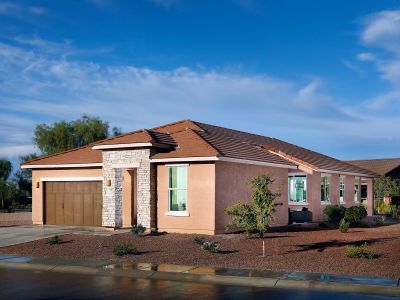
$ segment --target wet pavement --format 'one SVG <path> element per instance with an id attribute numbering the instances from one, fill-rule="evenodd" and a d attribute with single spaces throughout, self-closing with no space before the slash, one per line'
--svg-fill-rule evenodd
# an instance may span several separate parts
<path id="1" fill-rule="evenodd" d="M 116 299 L 194 299 L 198 298 L 207 299 L 277 299 L 281 300 L 290 299 L 313 299 L 340 300 L 355 299 L 371 300 L 386 299 L 396 299 L 392 297 L 378 296 L 365 294 L 326 292 L 307 290 L 274 289 L 203 283 L 198 283 L 162 280 L 138 279 L 127 277 L 118 277 L 99 275 L 88 275 L 40 271 L 22 270 L 0 269 L 0 299 L 95 299 L 111 298 Z"/>

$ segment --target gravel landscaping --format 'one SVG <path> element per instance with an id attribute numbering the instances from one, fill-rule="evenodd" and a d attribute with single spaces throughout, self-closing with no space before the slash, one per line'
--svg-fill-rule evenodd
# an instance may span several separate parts
<path id="1" fill-rule="evenodd" d="M 371 228 L 351 228 L 348 233 L 341 233 L 336 229 L 298 231 L 278 232 L 269 233 L 265 240 L 266 256 L 262 257 L 262 241 L 258 239 L 246 239 L 238 234 L 229 234 L 213 236 L 203 236 L 208 240 L 220 242 L 221 253 L 210 253 L 202 250 L 200 246 L 193 241 L 196 235 L 182 234 L 165 234 L 136 236 L 130 233 L 126 233 L 109 236 L 103 236 L 78 234 L 62 235 L 62 244 L 49 245 L 45 239 L 18 245 L 0 248 L 0 253 L 9 253 L 39 257 L 55 257 L 73 259 L 90 259 L 109 260 L 115 262 L 142 262 L 160 264 L 206 265 L 216 267 L 220 267 L 316 272 L 339 274 L 382 276 L 400 278 L 400 224 L 393 225 Z M 349 245 L 362 245 L 365 241 L 368 245 L 368 248 L 379 256 L 374 259 L 358 259 L 345 257 L 345 251 Z M 140 254 L 118 257 L 113 254 L 114 245 L 130 243 L 138 250 Z"/>

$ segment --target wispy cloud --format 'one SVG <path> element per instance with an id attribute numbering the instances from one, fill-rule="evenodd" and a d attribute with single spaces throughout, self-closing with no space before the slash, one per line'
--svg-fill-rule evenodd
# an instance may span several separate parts
<path id="1" fill-rule="evenodd" d="M 179 0 L 146 0 L 146 1 L 162 7 L 167 10 L 174 6 L 178 4 Z"/>
<path id="2" fill-rule="evenodd" d="M 0 104 L 1 116 L 0 131 L 1 135 L 0 148 L 13 150 L 9 155 L 16 155 L 32 149 L 31 141 L 34 125 L 39 122 L 51 122 L 62 119 L 74 119 L 85 113 L 99 116 L 126 131 L 144 127 L 148 127 L 183 118 L 190 118 L 256 132 L 281 138 L 331 154 L 339 145 L 343 146 L 350 141 L 354 142 L 362 137 L 361 143 L 371 142 L 366 135 L 375 136 L 385 132 L 385 138 L 397 137 L 397 130 L 383 127 L 387 122 L 384 109 L 371 105 L 371 100 L 363 106 L 358 104 L 352 106 L 344 105 L 345 101 L 332 97 L 325 90 L 325 82 L 317 76 L 302 84 L 266 75 L 246 75 L 238 71 L 222 71 L 204 68 L 199 69 L 179 68 L 168 71 L 162 71 L 126 65 L 114 66 L 79 60 L 61 54 L 58 43 L 34 39 L 20 40 L 18 47 L 0 43 Z M 392 118 L 392 122 L 400 122 L 399 116 Z M 69 41 L 66 47 L 71 47 Z"/>
<path id="3" fill-rule="evenodd" d="M 38 6 L 31 6 L 18 4 L 14 2 L 0 2 L 0 14 L 19 19 L 23 19 L 27 17 L 28 16 L 40 16 L 44 15 L 48 13 L 48 11 L 46 8 Z"/>

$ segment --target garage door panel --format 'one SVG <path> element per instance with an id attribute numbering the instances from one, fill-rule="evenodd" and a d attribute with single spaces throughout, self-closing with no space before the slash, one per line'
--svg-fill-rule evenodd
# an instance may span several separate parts
<path id="1" fill-rule="evenodd" d="M 64 197 L 64 221 L 66 225 L 74 225 L 74 213 L 73 209 L 74 195 L 71 193 L 66 193 Z M 69 186 L 70 188 L 70 183 Z"/>
<path id="2" fill-rule="evenodd" d="M 101 193 L 97 193 L 93 195 L 93 203 L 94 221 L 94 226 L 102 226 L 102 195 Z"/>
<path id="3" fill-rule="evenodd" d="M 86 226 L 102 226 L 102 182 L 46 182 L 45 187 L 45 220 L 47 224 L 85 225 Z"/>
<path id="4" fill-rule="evenodd" d="M 56 205 L 56 224 L 60 225 L 63 224 L 64 224 L 64 194 L 60 192 L 59 191 L 56 195 L 55 193 Z"/>
<path id="5" fill-rule="evenodd" d="M 74 225 L 82 225 L 84 224 L 83 219 L 83 214 L 84 210 L 83 203 L 83 193 L 78 193 L 74 194 L 73 210 L 74 212 Z"/>
<path id="6" fill-rule="evenodd" d="M 94 225 L 93 212 L 93 195 L 91 194 L 85 194 L 84 197 L 84 225 L 87 226 L 92 226 Z M 90 189 L 90 185 L 88 185 L 89 187 Z"/>
<path id="7" fill-rule="evenodd" d="M 51 184 L 46 183 L 46 201 L 45 208 L 46 212 L 45 216 L 45 220 L 47 224 L 56 224 L 56 218 L 55 220 L 56 212 L 56 205 L 55 194 L 49 191 L 52 191 L 52 187 Z"/>

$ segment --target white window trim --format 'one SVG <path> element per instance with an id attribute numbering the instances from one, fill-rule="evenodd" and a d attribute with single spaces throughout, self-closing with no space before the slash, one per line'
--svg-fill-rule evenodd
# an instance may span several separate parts
<path id="1" fill-rule="evenodd" d="M 339 204 L 343 204 L 347 203 L 345 201 L 346 189 L 346 183 L 345 185 L 346 179 L 346 175 L 340 175 L 339 178 Z M 343 200 L 340 199 L 341 183 L 341 178 L 343 178 Z"/>
<path id="2" fill-rule="evenodd" d="M 297 173 L 295 174 L 288 174 L 288 179 L 290 179 L 292 177 L 305 177 L 306 182 L 306 200 L 305 202 L 301 202 L 291 201 L 289 197 L 290 197 L 289 192 L 288 193 L 288 205 L 295 205 L 299 206 L 304 205 L 308 205 L 307 199 L 308 195 L 307 184 L 307 174 L 303 173 Z"/>
<path id="3" fill-rule="evenodd" d="M 310 204 L 307 202 L 297 202 L 289 201 L 288 205 L 297 206 L 306 206 Z"/>
<path id="4" fill-rule="evenodd" d="M 169 166 L 168 167 L 168 212 L 165 213 L 165 215 L 170 216 L 189 216 L 188 201 L 188 192 L 187 194 L 188 186 L 188 171 L 189 171 L 187 166 L 177 165 L 171 165 Z M 186 187 L 185 189 L 181 188 L 171 188 L 169 187 L 170 177 L 169 179 L 170 173 L 170 168 L 172 168 L 173 167 L 186 167 L 187 170 L 186 175 Z M 171 211 L 170 206 L 171 203 L 170 198 L 170 191 L 172 190 L 185 190 L 186 192 L 186 210 L 184 211 Z"/>
<path id="5" fill-rule="evenodd" d="M 323 176 L 328 178 L 329 186 L 328 194 L 328 198 L 327 200 L 323 200 L 322 197 L 322 193 L 320 198 L 321 205 L 326 205 L 331 204 L 331 197 L 330 199 L 331 193 L 331 185 L 330 174 L 321 174 L 321 180 Z"/>
<path id="6" fill-rule="evenodd" d="M 191 214 L 187 211 L 169 211 L 164 214 L 167 216 L 184 217 L 189 217 L 190 215 Z"/>

